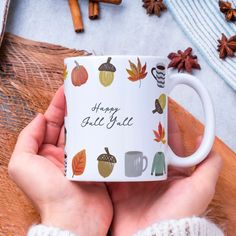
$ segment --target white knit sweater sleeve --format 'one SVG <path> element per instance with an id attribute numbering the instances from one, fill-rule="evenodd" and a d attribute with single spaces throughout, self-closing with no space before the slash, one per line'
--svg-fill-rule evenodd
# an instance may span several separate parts
<path id="1" fill-rule="evenodd" d="M 77 236 L 77 235 L 73 233 L 66 230 L 64 230 L 54 227 L 44 225 L 40 224 L 38 225 L 33 225 L 29 230 L 27 236 Z"/>
<path id="2" fill-rule="evenodd" d="M 215 224 L 203 218 L 196 217 L 192 217 L 190 218 L 185 218 L 177 220 L 173 220 L 163 221 L 156 223 L 152 225 L 147 228 L 136 233 L 134 236 L 224 236 L 224 234 L 222 230 L 218 228 Z"/>
<path id="3" fill-rule="evenodd" d="M 171 220 L 159 222 L 152 225 L 147 228 L 136 233 L 134 236 L 224 236 L 223 231 L 219 229 L 216 225 L 209 221 L 203 218 L 195 217 L 190 218 L 185 218 L 177 220 Z M 74 233 L 64 230 L 58 228 L 41 225 L 32 226 L 28 232 L 27 236 L 76 236 Z"/>

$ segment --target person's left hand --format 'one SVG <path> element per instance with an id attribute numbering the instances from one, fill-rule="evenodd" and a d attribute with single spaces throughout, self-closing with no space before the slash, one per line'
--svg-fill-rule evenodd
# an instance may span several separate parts
<path id="1" fill-rule="evenodd" d="M 32 201 L 40 212 L 42 223 L 47 225 L 66 229 L 82 235 L 106 235 L 111 223 L 113 214 L 112 205 L 106 187 L 103 183 L 83 183 L 73 182 L 66 179 L 63 174 L 64 166 L 64 129 L 63 125 L 65 110 L 65 105 L 64 90 L 62 86 L 57 92 L 50 105 L 44 115 L 38 114 L 36 118 L 20 133 L 15 148 L 10 161 L 8 169 L 10 176 Z"/>

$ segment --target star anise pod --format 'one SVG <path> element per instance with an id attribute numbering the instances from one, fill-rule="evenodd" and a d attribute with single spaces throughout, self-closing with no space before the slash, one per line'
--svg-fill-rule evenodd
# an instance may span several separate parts
<path id="1" fill-rule="evenodd" d="M 162 11 L 166 11 L 167 9 L 167 8 L 163 2 L 163 0 L 143 0 L 143 7 L 147 9 L 146 10 L 147 14 L 151 15 L 154 14 L 158 16 L 159 18 L 160 16 Z"/>
<path id="2" fill-rule="evenodd" d="M 223 59 L 227 57 L 233 57 L 234 55 L 235 50 L 236 52 L 236 35 L 233 36 L 228 39 L 227 38 L 222 32 L 222 36 L 221 39 L 218 40 L 219 44 L 218 45 L 219 56 L 222 60 Z"/>
<path id="3" fill-rule="evenodd" d="M 231 6 L 233 5 L 229 2 L 227 2 L 220 0 L 219 3 L 220 11 L 225 14 L 225 17 L 227 21 L 235 21 L 236 19 L 236 9 Z"/>
<path id="4" fill-rule="evenodd" d="M 177 51 L 177 53 L 170 53 L 168 56 L 168 57 L 171 61 L 168 66 L 168 68 L 173 67 L 173 68 L 177 68 L 179 73 L 181 70 L 185 70 L 189 73 L 193 72 L 192 71 L 192 69 L 201 69 L 200 65 L 198 64 L 197 57 L 196 55 L 192 55 L 192 49 L 193 48 L 189 47 L 184 52 L 180 50 Z"/>

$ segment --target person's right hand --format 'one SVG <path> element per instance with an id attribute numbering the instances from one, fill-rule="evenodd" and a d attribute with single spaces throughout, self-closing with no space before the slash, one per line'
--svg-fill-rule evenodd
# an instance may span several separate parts
<path id="1" fill-rule="evenodd" d="M 32 201 L 38 209 L 41 216 L 42 223 L 46 225 L 69 230 L 76 233 L 81 236 L 93 236 L 106 235 L 111 223 L 113 212 L 111 201 L 108 193 L 105 184 L 101 183 L 75 182 L 67 180 L 63 174 L 64 166 L 64 129 L 63 125 L 65 110 L 65 100 L 63 86 L 57 92 L 46 112 L 44 115 L 40 114 L 20 133 L 13 153 L 9 165 L 9 172 L 10 176 Z"/>
<path id="2" fill-rule="evenodd" d="M 109 183 L 108 185 L 114 208 L 114 217 L 111 229 L 112 235 L 121 235 L 123 236 L 130 235 L 149 226 L 154 223 L 164 220 L 178 219 L 186 217 L 196 216 L 200 216 L 207 208 L 214 195 L 216 183 L 222 166 L 222 161 L 220 157 L 214 153 L 210 153 L 206 160 L 197 166 L 194 172 L 192 173 L 191 169 L 169 168 L 168 178 L 166 181 L 127 183 Z M 175 121 L 169 113 L 170 120 L 169 125 L 169 143 L 175 152 L 179 155 L 184 155 L 182 141 L 178 128 L 175 124 Z"/>

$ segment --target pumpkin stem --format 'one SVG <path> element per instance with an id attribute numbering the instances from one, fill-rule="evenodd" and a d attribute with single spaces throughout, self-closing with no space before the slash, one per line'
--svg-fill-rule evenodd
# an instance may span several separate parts
<path id="1" fill-rule="evenodd" d="M 79 63 L 76 61 L 74 61 L 76 65 L 76 67 L 79 67 Z"/>
<path id="2" fill-rule="evenodd" d="M 107 63 L 111 63 L 110 62 L 112 58 L 110 57 L 108 57 L 107 62 Z"/>
<path id="3" fill-rule="evenodd" d="M 105 147 L 105 151 L 109 156 L 110 154 L 108 148 L 109 147 Z"/>

